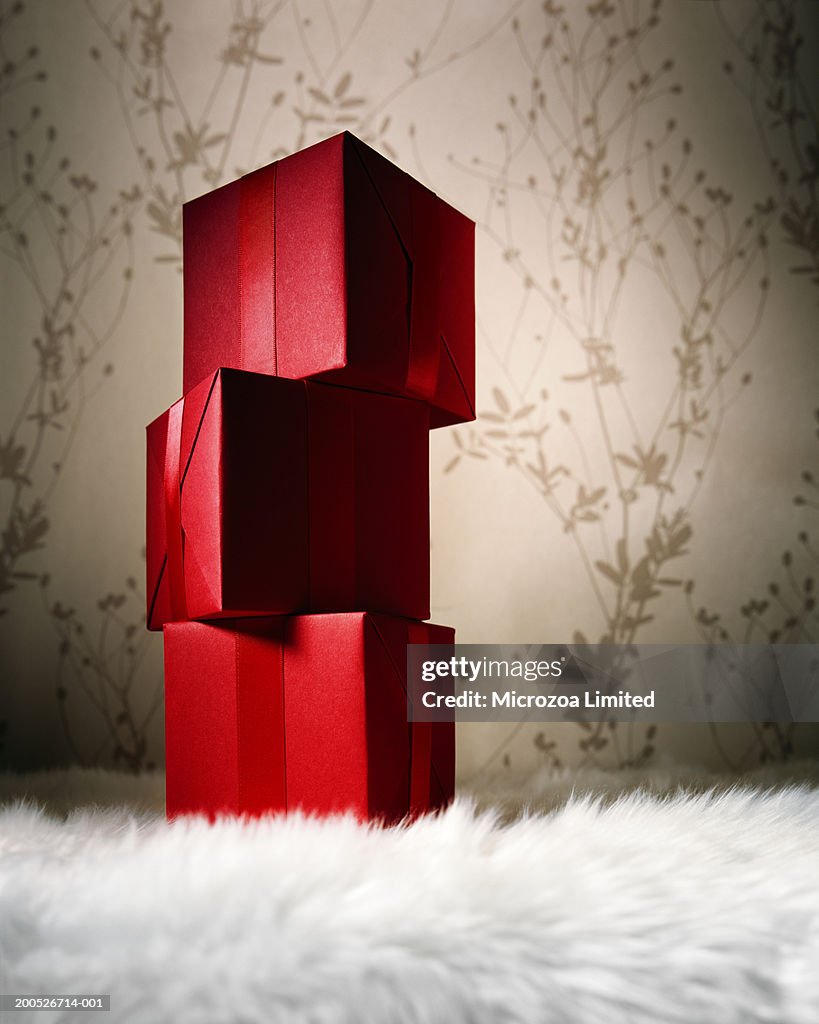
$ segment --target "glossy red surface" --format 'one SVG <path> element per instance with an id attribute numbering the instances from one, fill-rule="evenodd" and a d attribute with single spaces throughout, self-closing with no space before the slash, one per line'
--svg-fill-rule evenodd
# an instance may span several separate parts
<path id="1" fill-rule="evenodd" d="M 452 628 L 367 613 L 348 613 L 240 620 L 218 623 L 175 623 L 165 626 L 167 814 L 171 817 L 186 813 L 252 815 L 298 809 L 317 814 L 353 812 L 357 817 L 391 823 L 447 805 L 454 793 L 455 752 L 453 723 L 408 723 L 406 701 L 406 643 L 452 644 L 455 638 Z"/>
<path id="2" fill-rule="evenodd" d="M 184 355 L 183 388 L 185 394 L 219 367 L 233 367 L 291 378 L 319 377 L 338 385 L 415 398 L 429 403 L 431 427 L 474 420 L 475 387 L 474 224 L 400 169 L 348 133 L 342 133 L 185 204 L 183 215 L 184 275 Z"/>

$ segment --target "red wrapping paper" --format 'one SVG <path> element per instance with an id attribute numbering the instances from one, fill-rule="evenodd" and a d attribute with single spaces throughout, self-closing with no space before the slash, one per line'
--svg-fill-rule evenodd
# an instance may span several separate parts
<path id="1" fill-rule="evenodd" d="M 317 378 L 344 386 L 421 399 L 430 405 L 430 426 L 435 427 L 475 419 L 474 223 L 347 132 L 261 169 L 186 204 L 183 210 L 184 276 L 184 392 L 222 365 L 291 378 Z"/>
<path id="2" fill-rule="evenodd" d="M 428 410 L 422 403 L 302 381 L 293 381 L 234 370 L 219 370 L 147 427 L 147 627 L 159 630 L 165 622 L 177 620 L 366 609 L 421 619 L 429 616 Z"/>
<path id="3" fill-rule="evenodd" d="M 445 806 L 453 797 L 455 764 L 454 723 L 408 723 L 406 699 L 406 644 L 411 643 L 453 644 L 455 631 L 447 627 L 360 612 L 244 620 L 221 623 L 170 623 L 164 628 L 166 707 L 166 805 L 169 818 L 188 813 L 246 815 L 297 809 L 322 815 L 350 811 L 360 818 L 390 823 Z"/>

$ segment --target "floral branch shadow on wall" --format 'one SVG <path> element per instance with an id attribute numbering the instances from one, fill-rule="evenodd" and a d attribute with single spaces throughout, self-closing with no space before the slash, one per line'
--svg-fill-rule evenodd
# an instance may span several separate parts
<path id="1" fill-rule="evenodd" d="M 54 692 L 70 755 L 82 764 L 116 763 L 138 770 L 160 760 L 161 685 L 148 658 L 138 560 L 125 586 L 99 596 L 93 621 L 69 606 L 57 575 L 40 569 L 79 424 L 115 369 L 110 342 L 121 330 L 135 272 L 155 260 L 175 276 L 181 267 L 181 205 L 187 198 L 345 128 L 409 167 L 408 155 L 423 169 L 421 134 L 404 119 L 413 90 L 480 63 L 485 46 L 507 55 L 492 89 L 512 93 L 493 138 L 470 160 L 458 138 L 449 170 L 465 185 L 492 264 L 502 268 L 508 314 L 501 330 L 477 307 L 489 402 L 475 426 L 454 431 L 446 473 L 459 474 L 468 459 L 498 481 L 508 470 L 557 526 L 583 575 L 589 599 L 577 614 L 575 641 L 632 643 L 645 639 L 669 606 L 681 607 L 708 639 L 732 637 L 733 612 L 698 608 L 685 557 L 709 538 L 696 499 L 720 465 L 719 443 L 728 416 L 753 383 L 745 359 L 760 330 L 777 273 L 767 243 L 775 231 L 795 253 L 790 269 L 808 286 L 817 283 L 819 131 L 805 79 L 806 55 L 799 25 L 805 6 L 788 0 L 712 6 L 726 45 L 725 81 L 750 108 L 770 170 L 770 192 L 746 203 L 708 173 L 700 148 L 686 137 L 683 85 L 673 60 L 661 55 L 666 6 L 610 0 L 580 5 L 512 1 L 468 22 L 453 2 L 418 17 L 415 38 L 374 79 L 367 60 L 368 32 L 384 6 L 373 2 L 306 9 L 295 0 L 248 0 L 211 19 L 212 50 L 196 53 L 197 79 L 180 45 L 182 5 L 154 0 L 86 0 L 89 73 L 108 85 L 133 148 L 135 180 L 104 198 L 105 186 L 70 159 L 70 125 L 64 141 L 45 113 L 52 85 L 36 45 L 27 42 L 29 4 L 0 2 L 0 101 L 13 96 L 20 116 L 0 140 L 6 165 L 0 209 L 1 256 L 38 303 L 37 324 L 11 342 L 29 363 L 16 406 L 0 424 L 0 611 L 11 614 L 22 590 L 37 587 L 56 637 Z M 800 570 L 817 557 L 806 527 L 763 596 L 741 602 L 740 617 L 757 635 L 800 641 L 817 636 L 812 574 Z M 655 753 L 656 730 L 587 722 L 579 725 L 577 760 L 601 766 L 645 764 Z M 746 760 L 791 757 L 793 732 L 768 724 L 751 735 Z M 652 380 L 651 401 L 637 401 L 629 385 L 635 366 Z M 487 768 L 510 762 L 514 731 L 484 760 Z M 540 732 L 533 741 L 544 762 L 559 764 L 554 742 Z M 556 381 L 550 356 L 569 346 L 574 360 Z M 652 303 L 641 336 L 635 338 L 633 315 L 646 295 Z M 811 513 L 813 478 L 808 469 L 800 512 Z M 147 228 L 154 247 L 135 245 L 135 228 Z"/>
<path id="2" fill-rule="evenodd" d="M 33 556 L 44 550 L 49 540 L 51 519 L 79 427 L 93 398 L 115 369 L 104 355 L 121 322 L 128 301 L 135 264 L 132 221 L 142 198 L 139 188 L 121 191 L 112 203 L 101 199 L 97 181 L 63 153 L 56 127 L 48 123 L 39 99 L 48 79 L 35 44 L 8 49 L 10 24 L 25 12 L 23 3 L 0 8 L 3 68 L 0 78 L 0 100 L 21 111 L 25 95 L 33 97 L 25 117 L 8 127 L 0 144 L 8 171 L 0 201 L 0 242 L 3 254 L 39 309 L 37 333 L 29 339 L 28 379 L 20 382 L 19 399 L 0 432 L 0 481 L 4 482 L 0 544 L 0 615 L 8 615 L 18 589 L 39 583 L 46 612 L 62 638 L 55 691 L 72 754 L 79 763 L 94 763 L 100 751 L 82 754 L 73 744 L 65 708 L 67 692 L 63 679 L 63 664 L 84 628 L 74 621 L 74 612 L 48 600 L 50 576 L 32 569 Z M 104 620 L 94 651 L 89 647 L 75 671 L 77 685 L 103 717 L 106 753 L 138 770 L 144 763 L 148 719 L 137 727 L 127 705 L 133 670 L 112 674 L 105 651 L 109 622 Z M 125 727 L 135 740 L 130 744 L 118 735 Z M 89 682 L 86 668 L 97 678 Z"/>
<path id="3" fill-rule="evenodd" d="M 775 192 L 738 211 L 730 189 L 708 177 L 673 112 L 682 90 L 672 58 L 658 60 L 651 37 L 660 25 L 661 3 L 634 5 L 601 1 L 578 11 L 551 1 L 539 5 L 540 23 L 512 21 L 521 62 L 531 74 L 527 91 L 509 95 L 509 117 L 498 124 L 499 158 L 452 159 L 464 174 L 486 185 L 483 232 L 518 281 L 518 304 L 505 337 L 482 325 L 482 337 L 500 383 L 491 390 L 494 407 L 481 411 L 477 426 L 453 432 L 454 451 L 443 472 L 452 473 L 470 459 L 503 465 L 534 490 L 573 546 L 600 624 L 591 638 L 584 623 L 573 636 L 575 643 L 631 644 L 642 640 L 659 607 L 680 591 L 706 641 L 735 640 L 718 615 L 693 606 L 694 579 L 683 579 L 675 565 L 696 543 L 696 499 L 714 463 L 725 418 L 753 377 L 739 366 L 760 328 L 771 283 L 768 238 L 775 223 L 806 261 L 792 268 L 816 282 L 818 130 L 800 71 L 801 45 L 793 3 L 761 1 L 742 7 L 749 23 L 728 30 L 750 67 L 751 84 L 743 83 L 770 165 Z M 740 610 L 748 625 L 742 642 L 804 642 L 816 639 L 812 575 L 799 583 L 788 570 L 789 602 L 776 582 L 768 587 L 784 621 L 763 624 L 777 613 L 768 601 L 750 600 Z M 635 737 L 636 726 L 585 721 L 578 742 L 581 765 L 637 767 L 654 755 L 655 726 Z M 723 760 L 734 768 L 792 757 L 795 726 L 769 722 L 753 726 L 745 757 L 735 758 L 721 745 L 718 726 L 709 727 Z M 573 406 L 595 410 L 579 430 L 568 407 L 556 408 L 543 384 L 547 353 L 569 340 L 575 344 L 577 367 L 561 379 L 579 392 Z M 653 419 L 626 389 L 628 360 L 645 359 L 660 401 Z M 639 308 L 641 295 L 666 304 L 635 357 L 632 318 L 622 315 L 629 305 Z M 488 756 L 478 773 L 499 762 L 511 767 L 510 750 L 523 725 L 518 725 Z M 559 767 L 556 744 L 539 731 L 533 741 L 545 762 Z M 800 532 L 800 546 L 815 558 L 807 532 Z M 724 71 L 738 79 L 730 61 Z M 803 480 L 816 487 L 809 470 Z"/>
<path id="4" fill-rule="evenodd" d="M 36 361 L 31 388 L 0 439 L 0 476 L 13 487 L 0 562 L 0 594 L 39 580 L 45 611 L 59 636 L 55 692 L 70 757 L 82 764 L 117 763 L 136 771 L 154 765 L 157 736 L 150 731 L 161 703 L 161 681 L 140 676 L 152 638 L 144 636 L 136 572 L 123 591 L 99 597 L 95 622 L 89 627 L 77 610 L 54 598 L 52 575 L 27 570 L 25 559 L 46 547 L 57 479 L 63 473 L 80 417 L 115 365 L 107 361 L 95 381 L 91 375 L 122 320 L 135 267 L 132 224 L 142 216 L 161 247 L 152 259 L 177 271 L 181 266 L 181 205 L 187 198 L 345 128 L 398 159 L 387 136 L 391 126 L 388 106 L 413 86 L 478 49 L 506 22 L 514 3 L 442 59 L 435 49 L 452 16 L 452 4 L 437 14 L 426 41 L 409 52 L 393 85 L 376 99 L 356 89 L 351 54 L 375 8 L 366 1 L 344 26 L 328 4 L 320 26 L 288 2 L 255 2 L 234 4 L 221 43 L 215 46 L 210 85 L 204 90 L 190 89 L 172 51 L 175 5 L 152 0 L 113 4 L 86 0 L 85 9 L 99 41 L 89 48 L 89 56 L 114 91 L 135 155 L 139 179 L 104 210 L 96 181 L 87 173 L 75 172 L 68 157 L 56 157 L 57 131 L 51 126 L 39 133 L 43 109 L 35 105 L 25 123 L 10 130 L 4 144 L 13 165 L 10 190 L 1 207 L 5 253 L 40 298 L 43 309 L 41 335 L 34 339 Z M 0 32 L 4 53 L 3 87 L 9 94 L 48 83 L 36 44 L 9 51 L 12 22 L 25 23 L 25 2 L 0 5 Z M 284 58 L 262 36 L 275 34 L 275 21 L 295 13 L 298 46 Z M 260 118 L 252 90 L 261 70 L 269 96 Z M 251 108 L 256 131 L 249 145 L 241 130 Z M 32 470 L 48 465 L 52 475 L 41 485 Z M 148 693 L 138 715 L 131 697 Z M 87 711 L 95 713 L 99 735 L 89 728 Z M 120 274 L 119 291 L 110 283 Z M 71 724 L 82 717 L 81 731 Z"/>

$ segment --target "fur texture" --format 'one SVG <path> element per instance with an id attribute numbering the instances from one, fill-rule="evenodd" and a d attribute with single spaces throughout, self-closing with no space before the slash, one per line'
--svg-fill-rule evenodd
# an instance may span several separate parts
<path id="1" fill-rule="evenodd" d="M 59 822 L 32 805 L 12 804 L 0 812 L 0 992 L 111 993 L 111 1023 L 146 1024 L 229 1021 L 334 1024 L 511 1024 L 515 1022 L 614 1024 L 815 1024 L 819 1019 L 819 792 L 803 786 L 765 792 L 751 789 L 658 798 L 635 792 L 610 802 L 579 796 L 548 815 L 524 815 L 506 826 L 462 800 L 441 816 L 393 830 L 366 829 L 349 820 L 270 819 L 253 823 L 188 821 L 169 825 L 151 812 L 82 810 Z M 38 1022 L 90 1019 L 39 1012 Z"/>

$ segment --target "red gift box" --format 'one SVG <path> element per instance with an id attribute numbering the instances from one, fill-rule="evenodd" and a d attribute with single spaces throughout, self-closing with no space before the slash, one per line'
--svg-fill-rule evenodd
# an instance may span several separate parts
<path id="1" fill-rule="evenodd" d="M 407 722 L 406 645 L 412 643 L 453 644 L 454 632 L 451 628 L 362 612 L 246 620 L 217 623 L 170 623 L 164 629 L 165 652 L 167 816 L 189 813 L 258 815 L 266 812 L 298 809 L 319 815 L 351 811 L 360 818 L 390 822 L 445 806 L 453 797 L 455 763 L 454 722 Z"/>
<path id="2" fill-rule="evenodd" d="M 261 169 L 186 204 L 183 210 L 184 270 L 184 392 L 222 365 L 296 379 L 314 377 L 344 386 L 416 398 L 431 405 L 431 427 L 475 419 L 474 224 L 404 172 L 346 132 Z"/>
<path id="3" fill-rule="evenodd" d="M 428 409 L 420 402 L 234 370 L 218 370 L 147 427 L 147 626 L 153 630 L 172 620 L 366 609 L 423 619 L 429 616 Z"/>

